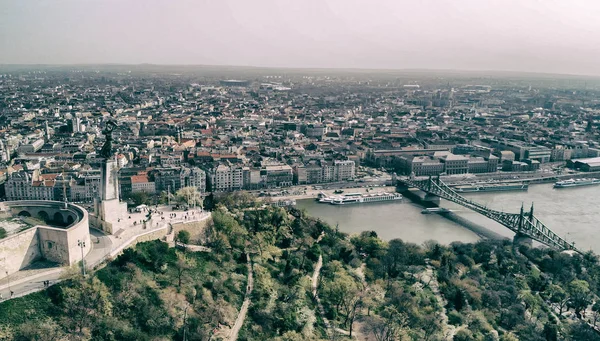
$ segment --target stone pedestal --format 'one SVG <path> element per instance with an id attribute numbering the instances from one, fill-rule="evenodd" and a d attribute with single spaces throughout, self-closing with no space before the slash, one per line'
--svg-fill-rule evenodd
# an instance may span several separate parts
<path id="1" fill-rule="evenodd" d="M 426 194 L 423 200 L 427 202 L 429 202 L 437 206 L 439 206 L 440 202 L 440 197 L 432 194 L 427 193 L 429 194 Z"/>
<path id="2" fill-rule="evenodd" d="M 533 240 L 529 237 L 521 233 L 516 233 L 513 239 L 513 243 L 518 246 L 520 245 L 524 245 L 530 248 L 533 246 Z"/>
<path id="3" fill-rule="evenodd" d="M 99 219 L 99 223 L 104 231 L 108 233 L 113 234 L 119 229 L 119 222 L 127 220 L 127 204 L 118 200 L 120 199 L 113 199 L 109 200 L 103 200 L 98 203 L 98 212 L 97 216 Z"/>
<path id="4" fill-rule="evenodd" d="M 95 202 L 95 225 L 99 226 L 104 231 L 111 234 L 115 233 L 119 228 L 119 221 L 122 221 L 127 218 L 127 204 L 119 201 L 119 193 L 117 169 L 117 163 L 113 160 L 103 160 L 101 168 L 100 200 Z"/>
<path id="5" fill-rule="evenodd" d="M 118 174 L 117 175 L 118 170 L 116 161 L 112 160 L 103 160 L 102 162 L 100 187 L 101 192 L 100 197 L 102 201 L 114 199 L 119 199 Z"/>

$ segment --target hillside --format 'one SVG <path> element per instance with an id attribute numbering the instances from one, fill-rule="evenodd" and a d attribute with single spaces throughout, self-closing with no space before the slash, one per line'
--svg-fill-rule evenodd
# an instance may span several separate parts
<path id="1" fill-rule="evenodd" d="M 600 268 L 595 254 L 570 255 L 546 249 L 516 248 L 508 241 L 483 241 L 473 244 L 455 243 L 447 247 L 430 241 L 420 246 L 397 240 L 381 241 L 373 231 L 351 237 L 296 209 L 261 207 L 249 196 L 237 194 L 219 199 L 203 240 L 210 250 L 175 249 L 160 241 L 140 243 L 88 277 L 67 280 L 44 291 L 0 304 L 0 340 L 225 340 L 239 326 L 238 340 L 316 340 L 353 338 L 384 341 L 399 340 L 503 340 L 600 340 L 592 327 L 600 315 L 600 304 L 594 304 L 600 292 Z M 245 299 L 248 313 L 238 315 Z M 253 285 L 247 281 L 251 272 Z"/>

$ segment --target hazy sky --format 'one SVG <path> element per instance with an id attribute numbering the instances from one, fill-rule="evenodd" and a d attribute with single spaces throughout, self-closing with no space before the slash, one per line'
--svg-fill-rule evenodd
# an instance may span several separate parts
<path id="1" fill-rule="evenodd" d="M 600 0 L 283 0 L 0 0 L 0 63 L 32 63 L 55 64 L 82 63 L 132 63 L 236 65 L 299 67 L 382 68 L 404 69 L 409 68 L 483 70 L 506 70 L 600 75 Z"/>

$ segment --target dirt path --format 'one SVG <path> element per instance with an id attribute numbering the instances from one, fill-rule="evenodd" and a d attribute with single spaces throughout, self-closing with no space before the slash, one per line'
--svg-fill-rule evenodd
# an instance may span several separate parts
<path id="1" fill-rule="evenodd" d="M 253 288 L 253 274 L 252 265 L 250 257 L 248 253 L 246 253 L 247 260 L 248 276 L 245 298 L 235 323 L 229 334 L 228 341 L 236 341 L 240 330 L 244 323 L 250 303 L 251 303 L 250 296 L 252 292 Z"/>
<path id="2" fill-rule="evenodd" d="M 312 278 L 312 294 L 315 300 L 316 300 L 318 312 L 322 319 L 325 325 L 328 337 L 331 337 L 331 325 L 329 321 L 325 316 L 325 312 L 318 295 L 318 281 L 323 263 L 322 255 L 320 255 L 316 264 L 314 270 Z"/>
<path id="3" fill-rule="evenodd" d="M 352 327 L 353 333 L 353 338 L 360 341 L 368 340 L 368 336 L 362 333 L 363 325 L 364 325 L 360 320 L 360 316 L 364 316 L 364 308 L 361 307 L 360 309 L 363 310 L 359 316 L 354 322 Z M 355 270 L 356 275 L 358 276 L 361 282 L 363 289 L 363 294 L 370 289 L 366 280 L 365 272 L 366 268 L 366 263 L 362 263 L 360 267 Z"/>
<path id="4" fill-rule="evenodd" d="M 454 339 L 454 335 L 458 330 L 455 326 L 448 324 L 448 317 L 446 313 L 446 300 L 441 294 L 439 290 L 439 283 L 431 265 L 428 264 L 426 268 L 421 275 L 420 280 L 424 285 L 428 285 L 432 292 L 433 292 L 438 303 L 441 308 L 440 316 L 443 333 L 444 340 L 450 341 Z"/>

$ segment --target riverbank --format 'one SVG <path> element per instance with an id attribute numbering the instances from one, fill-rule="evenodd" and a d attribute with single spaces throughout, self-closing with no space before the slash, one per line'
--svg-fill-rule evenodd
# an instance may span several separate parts
<path id="1" fill-rule="evenodd" d="M 258 199 L 264 201 L 295 200 L 312 199 L 316 199 L 320 193 L 324 193 L 328 196 L 339 195 L 333 192 L 340 189 L 322 189 L 316 190 L 310 187 L 306 190 L 302 190 L 299 194 L 292 194 L 295 193 L 299 193 L 299 191 L 295 191 L 289 190 L 290 194 L 285 194 L 273 196 L 259 196 Z M 343 188 L 343 194 L 354 193 L 369 194 L 386 192 L 391 193 L 396 193 L 396 186 L 385 186 L 381 187 L 377 187 L 347 187 Z"/>
<path id="2" fill-rule="evenodd" d="M 584 172 L 560 174 L 541 172 L 529 172 L 507 173 L 488 173 L 476 175 L 470 174 L 466 174 L 462 176 L 455 175 L 449 176 L 440 176 L 441 180 L 448 185 L 452 186 L 457 185 L 462 185 L 476 183 L 505 183 L 520 182 L 534 184 L 553 183 L 560 180 L 586 178 L 600 178 L 600 171 L 594 172 Z"/>

